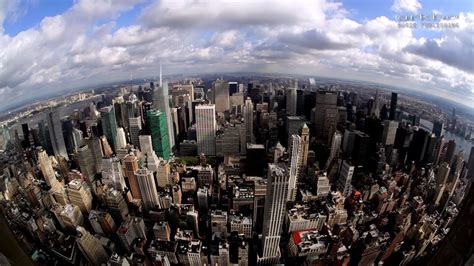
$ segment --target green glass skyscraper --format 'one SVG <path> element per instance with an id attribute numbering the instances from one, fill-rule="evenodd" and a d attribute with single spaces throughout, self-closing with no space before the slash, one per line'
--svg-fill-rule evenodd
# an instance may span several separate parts
<path id="1" fill-rule="evenodd" d="M 168 160 L 170 156 L 169 140 L 168 135 L 168 131 L 166 123 L 166 118 L 165 113 L 155 110 L 149 110 L 147 113 L 147 118 L 148 126 L 152 140 L 153 150 L 156 152 L 157 156 L 161 157 L 166 160 Z"/>
<path id="2" fill-rule="evenodd" d="M 101 121 L 102 125 L 103 133 L 107 139 L 107 140 L 112 147 L 114 151 L 116 151 L 117 145 L 117 124 L 115 116 L 115 111 L 113 105 L 105 107 L 104 107 L 100 109 Z"/>

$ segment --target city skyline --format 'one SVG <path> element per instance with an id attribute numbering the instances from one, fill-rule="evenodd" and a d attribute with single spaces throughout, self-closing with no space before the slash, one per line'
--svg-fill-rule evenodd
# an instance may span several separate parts
<path id="1" fill-rule="evenodd" d="M 215 265 L 322 265 L 431 264 L 435 255 L 446 261 L 445 253 L 459 252 L 449 258 L 459 261 L 468 260 L 459 246 L 447 247 L 443 239 L 453 237 L 450 232 L 459 229 L 456 224 L 468 222 L 464 216 L 470 207 L 466 199 L 474 194 L 472 183 L 474 168 L 474 127 L 453 110 L 429 111 L 434 106 L 414 101 L 397 93 L 385 93 L 367 88 L 357 92 L 344 85 L 320 82 L 315 89 L 309 83 L 276 78 L 234 80 L 214 79 L 185 79 L 168 83 L 159 81 L 133 86 L 122 86 L 65 97 L 56 110 L 47 109 L 29 115 L 27 120 L 11 120 L 0 128 L 0 210 L 7 220 L 0 233 L 13 233 L 22 248 L 6 249 L 3 242 L 0 249 L 11 260 L 26 256 L 39 265 L 61 264 L 70 265 L 102 264 Z M 56 103 L 55 99 L 44 102 L 44 106 Z"/>
<path id="2" fill-rule="evenodd" d="M 362 5 L 347 1 L 299 1 L 289 4 L 279 1 L 263 2 L 235 1 L 209 2 L 136 1 L 132 0 L 116 1 L 112 4 L 104 1 L 64 1 L 59 3 L 47 1 L 2 1 L 0 8 L 0 93 L 3 109 L 53 94 L 63 93 L 71 89 L 122 80 L 126 77 L 152 77 L 158 75 L 160 62 L 166 66 L 166 74 L 249 71 L 268 73 L 283 73 L 333 77 L 343 76 L 348 79 L 362 80 L 407 88 L 418 92 L 423 91 L 471 108 L 474 97 L 471 29 L 473 25 L 474 15 L 469 0 L 452 5 L 436 1 L 401 0 L 369 3 Z M 429 15 L 433 13 L 446 16 L 459 16 L 457 28 L 429 29 L 398 28 L 400 17 L 420 14 Z"/>

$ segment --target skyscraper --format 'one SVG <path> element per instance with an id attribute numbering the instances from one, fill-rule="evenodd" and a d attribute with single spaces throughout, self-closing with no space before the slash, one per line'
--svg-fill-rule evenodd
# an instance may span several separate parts
<path id="1" fill-rule="evenodd" d="M 253 130 L 253 104 L 251 99 L 248 98 L 245 100 L 245 104 L 243 112 L 245 126 L 246 138 L 246 142 L 249 143 L 253 143 L 254 139 Z"/>
<path id="2" fill-rule="evenodd" d="M 145 168 L 136 170 L 138 171 L 135 174 L 139 185 L 141 196 L 142 201 L 146 209 L 154 208 L 155 206 L 159 206 L 160 204 L 159 198 L 155 181 L 155 179 L 152 172 Z"/>
<path id="3" fill-rule="evenodd" d="M 336 131 L 333 135 L 332 140 L 330 152 L 325 168 L 329 167 L 329 166 L 333 159 L 337 157 L 339 153 L 339 151 L 341 147 L 342 139 L 342 135 L 340 132 Z"/>
<path id="4" fill-rule="evenodd" d="M 215 109 L 215 105 L 207 104 L 209 105 L 202 105 L 196 106 L 195 110 L 196 116 L 196 128 L 197 138 L 198 152 L 207 155 L 215 156 L 215 144 L 216 128 Z"/>
<path id="5" fill-rule="evenodd" d="M 112 187 L 119 191 L 124 191 L 125 187 L 126 187 L 123 173 L 121 165 L 119 159 L 115 157 L 110 157 L 112 158 L 103 158 L 102 161 L 102 181 L 108 185 L 108 187 Z"/>
<path id="6" fill-rule="evenodd" d="M 229 111 L 230 107 L 229 96 L 229 84 L 227 81 L 223 80 L 216 80 L 213 85 L 214 93 L 214 98 L 215 108 L 216 112 L 224 112 Z"/>
<path id="7" fill-rule="evenodd" d="M 79 207 L 82 213 L 89 213 L 92 208 L 92 195 L 90 190 L 85 181 L 80 180 L 78 179 L 74 179 L 67 184 L 66 190 L 69 200 L 72 204 Z"/>
<path id="8" fill-rule="evenodd" d="M 293 116 L 296 115 L 297 103 L 297 92 L 296 87 L 294 88 L 287 88 L 286 91 L 286 114 L 289 115 Z"/>
<path id="9" fill-rule="evenodd" d="M 51 187 L 54 191 L 55 190 L 60 186 L 59 182 L 56 178 L 54 170 L 50 159 L 46 152 L 47 151 L 41 150 L 38 153 L 38 160 L 39 166 L 45 181 L 47 185 Z"/>
<path id="10" fill-rule="evenodd" d="M 351 187 L 351 182 L 355 167 L 348 161 L 344 160 L 341 166 L 339 173 L 339 177 L 337 180 L 336 185 L 337 189 L 341 192 L 344 197 L 348 197 L 350 195 L 352 186 Z"/>
<path id="11" fill-rule="evenodd" d="M 100 109 L 101 119 L 103 132 L 108 142 L 112 147 L 115 152 L 118 147 L 117 146 L 117 126 L 114 107 L 112 105 L 110 106 L 104 107 Z"/>
<path id="12" fill-rule="evenodd" d="M 392 91 L 391 96 L 390 109 L 389 120 L 395 120 L 397 105 L 398 94 L 393 92 Z"/>
<path id="13" fill-rule="evenodd" d="M 396 134 L 398 127 L 399 122 L 389 120 L 385 120 L 384 123 L 384 127 L 382 135 L 382 143 L 385 145 L 394 145 L 395 141 Z"/>
<path id="14" fill-rule="evenodd" d="M 132 144 L 136 147 L 139 147 L 139 137 L 140 131 L 142 128 L 142 124 L 141 117 L 139 116 L 137 117 L 131 117 L 130 116 L 129 121 L 130 139 Z"/>
<path id="15" fill-rule="evenodd" d="M 153 109 L 161 111 L 165 114 L 166 121 L 166 125 L 168 132 L 168 140 L 170 152 L 174 148 L 175 144 L 175 137 L 170 107 L 169 98 L 169 94 L 168 83 L 166 82 L 157 87 L 154 91 L 153 98 L 153 106 L 152 104 Z M 160 81 L 161 79 L 161 73 L 160 75 Z"/>
<path id="16" fill-rule="evenodd" d="M 76 240 L 80 249 L 89 263 L 93 265 L 100 265 L 104 263 L 108 260 L 108 256 L 100 240 L 90 234 L 86 229 L 82 227 L 78 227 L 77 230 L 78 236 Z"/>
<path id="17" fill-rule="evenodd" d="M 57 111 L 52 111 L 47 114 L 48 126 L 49 134 L 51 141 L 53 149 L 54 155 L 58 156 L 62 156 L 67 159 L 69 159 L 66 149 L 65 143 L 62 130 L 62 126 L 60 120 L 59 112 Z"/>
<path id="18" fill-rule="evenodd" d="M 93 152 L 89 147 L 89 145 L 83 145 L 77 149 L 77 162 L 81 171 L 82 174 L 86 176 L 89 180 L 93 180 L 96 173 L 97 173 L 96 169 L 95 160 Z"/>
<path id="19" fill-rule="evenodd" d="M 268 164 L 267 188 L 264 212 L 264 221 L 262 235 L 262 248 L 261 253 L 257 255 L 257 264 L 274 264 L 278 263 L 281 256 L 279 246 L 283 222 L 288 191 L 289 179 L 289 174 L 285 165 L 273 164 Z"/>
<path id="20" fill-rule="evenodd" d="M 128 181 L 133 198 L 137 199 L 141 199 L 140 187 L 139 186 L 135 173 L 138 169 L 138 161 L 136 156 L 132 153 L 127 155 L 126 155 L 122 161 L 123 162 L 124 174 Z"/>
<path id="21" fill-rule="evenodd" d="M 127 144 L 126 135 L 124 129 L 125 128 L 119 127 L 117 130 L 117 149 L 123 149 L 126 145 Z"/>
<path id="22" fill-rule="evenodd" d="M 437 136 L 435 137 L 439 137 L 443 135 L 443 130 L 444 124 L 440 121 L 436 120 L 438 121 L 434 121 L 433 124 L 432 133 L 433 133 Z"/>
<path id="23" fill-rule="evenodd" d="M 317 140 L 324 142 L 328 140 L 328 136 L 332 135 L 332 134 L 336 129 L 338 111 L 337 106 L 337 102 L 338 94 L 336 91 L 332 91 L 318 90 L 316 97 L 316 103 L 315 107 L 312 112 L 315 115 L 312 115 L 312 121 L 315 126 L 316 136 Z"/>
<path id="24" fill-rule="evenodd" d="M 310 138 L 309 133 L 309 129 L 305 122 L 302 127 L 300 133 L 301 139 L 300 146 L 301 144 L 300 151 L 301 155 L 299 158 L 299 173 L 302 174 L 306 173 L 307 163 L 309 148 L 309 142 Z"/>
<path id="25" fill-rule="evenodd" d="M 298 177 L 300 162 L 300 157 L 302 156 L 301 149 L 302 145 L 301 144 L 302 138 L 298 135 L 292 135 L 291 138 L 292 139 L 291 144 L 291 153 L 289 180 L 289 185 L 287 201 L 294 201 L 296 197 L 296 184 Z"/>
<path id="26" fill-rule="evenodd" d="M 168 160 L 170 156 L 169 140 L 165 114 L 163 112 L 154 110 L 147 111 L 147 119 L 148 127 L 150 130 L 153 146 L 153 150 L 156 152 L 157 156 L 164 158 L 166 160 Z"/>

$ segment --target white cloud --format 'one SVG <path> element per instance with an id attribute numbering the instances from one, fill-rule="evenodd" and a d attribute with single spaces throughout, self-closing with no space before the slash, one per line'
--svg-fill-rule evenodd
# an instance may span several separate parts
<path id="1" fill-rule="evenodd" d="M 82 0 L 60 15 L 44 18 L 38 27 L 32 28 L 13 36 L 0 33 L 0 91 L 2 107 L 30 98 L 65 89 L 124 79 L 132 73 L 134 77 L 157 76 L 160 61 L 164 64 L 167 73 L 187 73 L 223 71 L 254 71 L 292 73 L 359 79 L 393 84 L 420 90 L 431 89 L 433 94 L 446 95 L 446 91 L 453 92 L 448 96 L 467 106 L 473 100 L 472 51 L 472 38 L 474 21 L 472 13 L 461 14 L 460 29 L 439 32 L 440 38 L 416 38 L 411 29 L 400 29 L 395 21 L 383 16 L 365 21 L 356 21 L 350 18 L 341 4 L 322 0 L 312 1 L 272 1 L 272 6 L 265 1 L 156 1 L 143 9 L 135 24 L 119 27 L 116 21 L 122 12 L 129 10 L 139 1 L 131 0 L 112 1 Z"/>
<path id="2" fill-rule="evenodd" d="M 408 11 L 409 12 L 416 13 L 419 9 L 423 8 L 422 7 L 421 3 L 417 0 L 395 0 L 394 3 L 391 8 L 393 11 L 398 12 Z"/>

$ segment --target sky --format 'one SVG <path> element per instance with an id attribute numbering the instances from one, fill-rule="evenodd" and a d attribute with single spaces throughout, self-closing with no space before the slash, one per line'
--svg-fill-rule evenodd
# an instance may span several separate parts
<path id="1" fill-rule="evenodd" d="M 362 1 L 304 0 L 161 0 L 0 0 L 0 111 L 4 111 L 16 105 L 69 90 L 138 77 L 157 77 L 161 63 L 165 74 L 179 74 L 223 72 L 253 72 L 294 74 L 362 80 L 401 87 L 432 94 L 474 109 L 474 1 L 422 0 L 366 0 Z M 416 20 L 418 28 L 401 28 L 398 19 L 409 16 L 422 14 L 430 16 L 434 13 L 440 16 L 458 16 L 442 22 L 459 24 L 457 28 L 428 29 L 419 28 L 422 21 Z"/>

